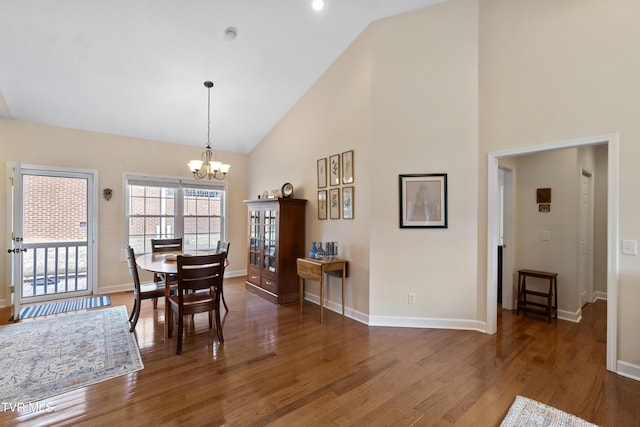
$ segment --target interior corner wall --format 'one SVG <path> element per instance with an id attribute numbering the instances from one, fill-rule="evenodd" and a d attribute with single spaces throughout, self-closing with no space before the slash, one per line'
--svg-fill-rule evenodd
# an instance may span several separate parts
<path id="1" fill-rule="evenodd" d="M 313 241 L 338 241 L 339 250 L 338 257 L 349 260 L 348 275 L 345 291 L 345 314 L 364 323 L 368 323 L 369 305 L 369 273 L 370 195 L 374 192 L 370 185 L 371 97 L 371 47 L 370 32 L 366 29 L 330 67 L 250 154 L 250 192 L 252 199 L 265 190 L 280 188 L 285 181 L 294 185 L 294 197 L 307 199 L 305 245 L 308 251 Z M 318 219 L 318 192 L 338 188 L 341 196 L 345 185 L 318 188 L 317 173 L 317 160 L 353 150 L 354 183 L 350 184 L 354 189 L 354 219 Z M 325 291 L 326 307 L 339 311 L 342 297 L 340 282 L 336 277 L 330 279 Z M 307 281 L 306 293 L 319 299 L 319 287 L 317 282 Z"/>
<path id="2" fill-rule="evenodd" d="M 425 327 L 451 327 L 478 329 L 476 304 L 477 294 L 477 202 L 478 174 L 477 1 L 450 0 L 418 11 L 377 22 L 369 28 L 373 34 L 373 135 L 371 151 L 371 187 L 376 193 L 371 199 L 371 242 L 370 307 L 372 324 Z M 399 174 L 446 173 L 448 177 L 448 228 L 399 228 Z M 416 303 L 408 304 L 408 293 L 415 294 Z"/>
<path id="3" fill-rule="evenodd" d="M 619 239 L 640 240 L 640 200 L 637 196 L 637 171 L 640 167 L 640 122 L 637 118 L 637 108 L 640 92 L 637 77 L 640 73 L 640 57 L 638 53 L 640 3 L 623 0 L 548 1 L 528 0 L 513 2 L 498 0 L 482 0 L 479 17 L 480 172 L 479 239 L 487 240 L 487 157 L 489 153 L 541 146 L 600 135 L 615 133 L 619 136 L 619 159 L 608 159 L 619 164 L 617 174 L 619 192 L 614 232 Z M 637 333 L 637 326 L 640 322 L 640 286 L 640 257 L 621 254 L 619 240 L 614 248 L 618 253 L 616 285 L 618 298 L 618 360 L 640 367 L 640 337 Z M 479 292 L 486 292 L 487 255 L 479 251 Z"/>
<path id="4" fill-rule="evenodd" d="M 515 270 L 528 269 L 553 272 L 558 274 L 558 305 L 559 317 L 564 311 L 565 317 L 580 318 L 580 289 L 578 273 L 578 220 L 579 212 L 578 149 L 563 149 L 517 157 L 516 212 L 516 232 Z M 550 212 L 539 212 L 535 191 L 539 188 L 551 188 Z M 530 287 L 539 290 L 546 289 L 549 281 L 530 279 Z"/>

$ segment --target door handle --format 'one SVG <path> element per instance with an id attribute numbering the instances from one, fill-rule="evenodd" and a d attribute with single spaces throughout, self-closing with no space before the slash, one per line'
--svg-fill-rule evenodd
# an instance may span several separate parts
<path id="1" fill-rule="evenodd" d="M 8 253 L 15 253 L 26 252 L 27 250 L 27 248 L 15 248 L 13 249 L 8 249 Z"/>

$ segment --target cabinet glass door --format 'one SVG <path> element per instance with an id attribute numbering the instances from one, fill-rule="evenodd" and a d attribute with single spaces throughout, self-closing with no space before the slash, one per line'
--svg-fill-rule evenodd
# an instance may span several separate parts
<path id="1" fill-rule="evenodd" d="M 261 210 L 251 210 L 249 213 L 250 220 L 249 221 L 249 264 L 258 267 L 260 266 L 260 238 L 261 216 Z"/>
<path id="2" fill-rule="evenodd" d="M 277 231 L 278 217 L 277 219 L 278 210 L 264 210 L 264 242 L 263 253 L 264 269 L 269 271 L 276 272 L 276 259 Z"/>

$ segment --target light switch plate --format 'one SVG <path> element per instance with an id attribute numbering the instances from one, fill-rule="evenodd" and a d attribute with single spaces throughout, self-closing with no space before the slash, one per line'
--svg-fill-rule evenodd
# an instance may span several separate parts
<path id="1" fill-rule="evenodd" d="M 637 241 L 635 240 L 623 240 L 622 243 L 622 254 L 629 255 L 637 255 Z"/>
<path id="2" fill-rule="evenodd" d="M 544 230 L 546 231 L 542 231 L 542 240 L 545 241 L 550 241 L 551 239 L 551 233 L 552 232 Z"/>

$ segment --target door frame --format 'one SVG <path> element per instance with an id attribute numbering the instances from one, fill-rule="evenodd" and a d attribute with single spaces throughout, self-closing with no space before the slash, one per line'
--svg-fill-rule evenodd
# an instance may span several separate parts
<path id="1" fill-rule="evenodd" d="M 486 333 L 493 334 L 497 332 L 497 288 L 495 284 L 497 280 L 497 261 L 495 251 L 499 241 L 498 211 L 498 170 L 500 158 L 536 153 L 553 150 L 582 147 L 601 144 L 606 144 L 608 153 L 607 166 L 608 183 L 607 192 L 607 336 L 606 345 L 607 349 L 606 364 L 606 369 L 617 373 L 618 294 L 618 286 L 619 268 L 618 264 L 619 208 L 619 133 L 612 133 L 566 141 L 495 152 L 489 152 L 488 157 L 488 171 L 487 242 L 487 262 Z"/>
<path id="2" fill-rule="evenodd" d="M 514 171 L 509 167 L 503 165 L 498 168 L 503 171 L 503 202 L 502 206 L 503 232 L 502 287 L 502 305 L 503 309 L 512 310 L 516 310 L 516 303 L 517 295 L 515 278 L 513 273 L 514 267 L 515 249 L 514 222 L 515 211 L 514 182 Z"/>
<path id="3" fill-rule="evenodd" d="M 97 293 L 98 266 L 98 232 L 98 171 L 96 170 L 50 166 L 22 163 L 17 161 L 7 163 L 7 172 L 9 176 L 15 179 L 20 179 L 24 171 L 35 171 L 45 174 L 50 171 L 52 175 L 61 174 L 82 175 L 86 176 L 88 180 L 87 193 L 87 214 L 88 218 L 87 231 L 87 261 L 90 268 L 87 275 L 88 285 L 87 293 L 92 295 Z M 7 200 L 8 211 L 13 209 L 15 203 L 22 204 L 22 194 L 14 195 L 13 200 Z M 17 264 L 12 260 L 11 267 L 7 273 L 8 278 L 8 282 L 15 286 L 11 281 L 13 268 L 17 268 Z M 22 228 L 21 205 L 16 212 L 20 217 L 17 220 Z M 8 221 L 7 225 L 8 231 L 7 235 L 11 237 L 13 230 L 11 230 L 12 226 Z M 29 298 L 30 302 L 39 302 L 42 298 L 41 297 Z M 22 300 L 21 295 L 17 295 L 18 310 Z M 22 280 L 22 271 L 17 278 L 16 276 L 15 280 Z M 8 190 L 7 197 L 11 197 L 11 193 Z M 6 186 L 10 187 L 11 183 L 8 181 Z M 71 297 L 75 295 L 70 294 L 66 297 Z M 22 185 L 19 182 L 18 188 Z M 20 293 L 21 289 L 22 284 L 20 284 Z"/>
<path id="4" fill-rule="evenodd" d="M 593 172 L 581 165 L 580 170 L 580 203 L 582 203 L 582 177 L 588 178 L 587 198 L 587 208 L 586 217 L 583 217 L 582 206 L 580 212 L 580 227 L 582 227 L 582 222 L 585 222 L 587 237 L 586 235 L 587 242 L 586 267 L 587 271 L 585 275 L 581 251 L 581 245 L 580 241 L 582 237 L 580 234 L 578 243 L 579 253 L 579 265 L 580 297 L 579 306 L 582 308 L 585 304 L 593 302 L 594 286 L 594 191 Z M 583 283 L 585 297 L 583 302 Z"/>

